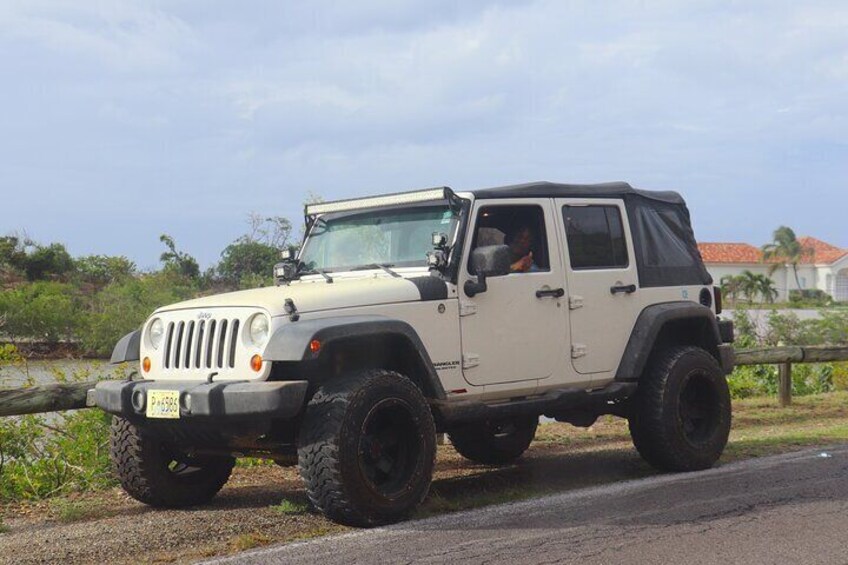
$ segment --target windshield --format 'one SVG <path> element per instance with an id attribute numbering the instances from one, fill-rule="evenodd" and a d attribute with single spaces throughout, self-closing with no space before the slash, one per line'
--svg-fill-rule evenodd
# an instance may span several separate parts
<path id="1" fill-rule="evenodd" d="M 364 265 L 379 264 L 400 267 L 426 265 L 426 252 L 433 250 L 431 234 L 440 232 L 452 239 L 457 218 L 446 204 L 379 209 L 362 212 L 329 214 L 319 217 L 310 232 L 300 257 L 304 270 L 338 271 Z"/>

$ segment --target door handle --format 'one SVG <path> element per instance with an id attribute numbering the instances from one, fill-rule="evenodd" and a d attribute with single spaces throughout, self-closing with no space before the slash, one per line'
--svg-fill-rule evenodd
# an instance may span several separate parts
<path id="1" fill-rule="evenodd" d="M 563 288 L 554 289 L 536 290 L 536 297 L 539 298 L 549 297 L 560 298 L 564 296 L 565 292 Z"/>
<path id="2" fill-rule="evenodd" d="M 635 284 L 631 284 L 629 285 L 618 285 L 610 287 L 611 294 L 624 293 L 630 294 L 636 292 L 637 288 Z"/>

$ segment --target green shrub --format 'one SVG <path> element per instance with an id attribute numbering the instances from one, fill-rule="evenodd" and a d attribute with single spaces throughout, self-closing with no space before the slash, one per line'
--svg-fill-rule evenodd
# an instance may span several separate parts
<path id="1" fill-rule="evenodd" d="M 57 341 L 61 339 L 71 339 L 75 334 L 81 315 L 81 300 L 78 292 L 73 286 L 64 283 L 41 281 L 23 285 L 13 290 L 7 290 L 0 293 L 0 312 L 4 312 L 5 322 L 1 332 L 12 338 L 21 338 L 25 337 Z"/>
<path id="2" fill-rule="evenodd" d="M 848 390 L 848 362 L 833 363 L 832 378 L 834 389 L 842 391 Z"/>
<path id="3" fill-rule="evenodd" d="M 0 344 L 0 364 L 14 364 L 22 362 L 23 359 L 15 345 L 11 344 Z"/>
<path id="4" fill-rule="evenodd" d="M 257 285 L 255 281 L 268 281 L 272 278 L 274 265 L 280 260 L 280 249 L 266 243 L 245 239 L 241 239 L 226 247 L 222 253 L 217 269 L 221 277 L 230 284 L 244 288 L 253 288 L 262 284 Z"/>
<path id="5" fill-rule="evenodd" d="M 46 246 L 35 245 L 33 250 L 28 253 L 24 262 L 24 270 L 29 281 L 44 280 L 49 278 L 64 277 L 73 271 L 75 267 L 74 262 L 64 245 L 60 243 L 54 243 Z"/>
<path id="6" fill-rule="evenodd" d="M 89 351 L 103 355 L 108 355 L 118 340 L 124 335 L 138 328 L 151 313 L 158 307 L 185 300 L 194 296 L 196 288 L 181 277 L 172 277 L 162 274 L 154 274 L 130 279 L 108 285 L 91 300 L 90 307 L 81 326 L 80 334 L 82 345 Z"/>
<path id="7" fill-rule="evenodd" d="M 831 392 L 834 390 L 833 382 L 832 378 L 833 368 L 832 364 L 796 364 L 792 366 L 792 391 L 794 395 L 801 396 Z"/>
<path id="8" fill-rule="evenodd" d="M 848 311 L 828 309 L 820 311 L 820 318 L 817 320 L 811 320 L 807 332 L 807 339 L 810 344 L 829 344 L 833 345 L 844 344 L 848 344 Z"/>
<path id="9" fill-rule="evenodd" d="M 736 399 L 740 399 L 759 396 L 767 396 L 776 394 L 777 390 L 777 367 L 769 365 L 755 365 L 753 366 L 740 366 L 735 368 L 732 374 L 728 376 L 728 384 L 732 398 Z"/>
<path id="10" fill-rule="evenodd" d="M 110 283 L 121 281 L 136 274 L 136 265 L 126 257 L 120 256 L 88 255 L 79 258 L 75 260 L 76 270 L 76 275 L 82 281 L 99 286 L 103 286 Z"/>
<path id="11" fill-rule="evenodd" d="M 735 348 L 740 349 L 755 347 L 758 341 L 758 337 L 755 330 L 755 327 L 746 309 L 742 308 L 733 311 L 734 337 L 734 344 Z"/>
<path id="12" fill-rule="evenodd" d="M 805 289 L 797 290 L 789 290 L 789 303 L 794 307 L 823 307 L 831 305 L 833 301 L 832 297 L 825 292 L 819 289 Z"/>
<path id="13" fill-rule="evenodd" d="M 108 452 L 108 440 L 110 416 L 98 410 L 83 410 L 75 412 L 66 412 L 51 418 L 32 415 L 0 420 L 0 501 L 5 502 L 26 499 L 40 499 L 63 493 L 92 490 L 112 485 L 114 481 L 111 474 Z"/>

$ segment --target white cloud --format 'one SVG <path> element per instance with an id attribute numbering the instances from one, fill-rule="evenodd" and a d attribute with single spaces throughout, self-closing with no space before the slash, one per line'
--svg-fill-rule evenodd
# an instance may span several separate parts
<path id="1" fill-rule="evenodd" d="M 828 238 L 841 233 L 841 220 L 824 218 L 814 203 L 797 202 L 794 187 L 812 184 L 828 199 L 847 205 L 843 181 L 848 171 L 848 35 L 848 9 L 838 1 L 721 3 L 716 1 L 502 2 L 439 0 L 435 2 L 345 1 L 228 3 L 184 0 L 169 3 L 5 2 L 0 8 L 0 74 L 5 138 L 0 139 L 0 190 L 10 191 L 14 212 L 0 211 L 0 222 L 25 228 L 64 240 L 79 220 L 107 230 L 129 209 L 148 220 L 130 239 L 79 237 L 79 251 L 130 252 L 146 265 L 156 255 L 158 231 L 170 231 L 207 262 L 239 232 L 245 211 L 259 208 L 298 217 L 306 189 L 330 197 L 446 183 L 465 188 L 541 178 L 572 181 L 629 180 L 648 188 L 680 188 L 688 197 L 706 237 L 762 240 L 784 209 L 798 215 L 798 230 Z M 82 209 L 66 214 L 82 196 L 98 205 L 97 217 Z M 754 204 L 769 215 L 762 226 L 748 220 Z"/>

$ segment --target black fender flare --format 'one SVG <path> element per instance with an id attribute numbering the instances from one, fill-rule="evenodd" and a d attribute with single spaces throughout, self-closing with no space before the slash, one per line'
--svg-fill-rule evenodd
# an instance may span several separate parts
<path id="1" fill-rule="evenodd" d="M 118 341 L 113 350 L 110 360 L 110 364 L 118 364 L 123 362 L 138 361 L 140 358 L 140 352 L 141 330 L 136 330 L 125 335 Z"/>
<path id="2" fill-rule="evenodd" d="M 317 360 L 330 344 L 352 338 L 367 337 L 399 337 L 406 340 L 417 354 L 424 369 L 427 382 L 436 398 L 445 399 L 445 392 L 431 359 L 422 341 L 411 325 L 403 321 L 387 317 L 374 315 L 354 315 L 352 316 L 338 316 L 288 323 L 274 331 L 266 346 L 262 356 L 265 361 L 296 362 Z M 318 340 L 321 346 L 317 353 L 311 350 L 310 343 L 314 340 Z"/>
<path id="3" fill-rule="evenodd" d="M 615 377 L 616 381 L 637 381 L 642 373 L 653 350 L 656 341 L 663 327 L 670 322 L 687 319 L 694 319 L 706 324 L 708 331 L 707 339 L 709 339 L 708 350 L 726 370 L 725 363 L 718 349 L 722 342 L 716 317 L 712 310 L 698 303 L 687 301 L 676 301 L 656 304 L 644 308 L 637 318 L 621 360 Z"/>

